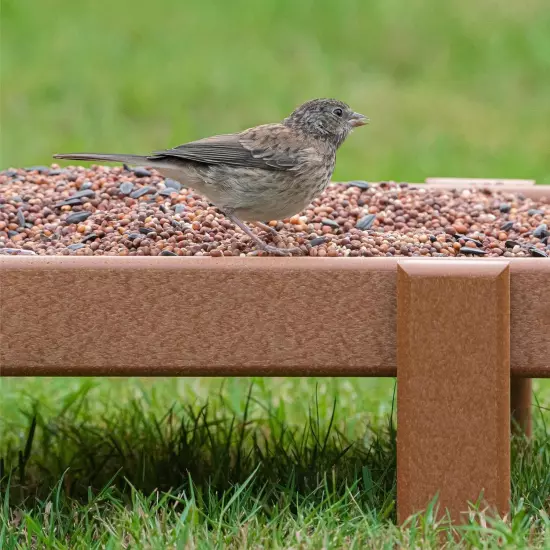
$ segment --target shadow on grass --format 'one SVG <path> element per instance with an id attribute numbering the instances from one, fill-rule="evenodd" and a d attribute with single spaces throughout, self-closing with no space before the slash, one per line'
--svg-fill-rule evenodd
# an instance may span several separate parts
<path id="1" fill-rule="evenodd" d="M 4 507 L 43 513 L 52 499 L 66 504 L 89 506 L 105 499 L 118 507 L 135 505 L 136 495 L 153 506 L 168 499 L 174 508 L 191 499 L 205 514 L 215 516 L 214 508 L 221 510 L 245 493 L 250 510 L 260 507 L 268 518 L 283 509 L 298 516 L 306 503 L 310 510 L 325 508 L 339 502 L 351 504 L 378 521 L 395 521 L 396 475 L 396 432 L 393 413 L 381 425 L 365 427 L 364 434 L 350 442 L 338 428 L 336 401 L 330 411 L 321 410 L 315 396 L 306 422 L 300 427 L 288 425 L 274 410 L 254 398 L 251 385 L 242 414 L 233 414 L 223 395 L 201 405 L 174 406 L 162 417 L 148 410 L 139 400 L 113 409 L 108 416 L 88 414 L 86 391 L 81 392 L 56 418 L 44 418 L 38 407 L 30 414 L 27 440 L 23 449 L 5 448 L 0 463 L 0 492 L 4 495 Z M 517 518 L 533 517 L 550 506 L 550 438 L 541 407 L 535 437 L 530 441 L 516 437 L 512 441 L 512 507 Z M 183 500 L 175 495 L 187 495 Z"/>
<path id="2" fill-rule="evenodd" d="M 24 449 L 6 449 L 0 463 L 2 492 L 9 490 L 10 505 L 30 508 L 50 498 L 54 488 L 73 501 L 84 503 L 107 488 L 123 500 L 129 499 L 133 490 L 144 494 L 189 492 L 216 495 L 222 500 L 224 493 L 251 481 L 264 506 L 282 499 L 292 502 L 302 497 L 322 501 L 328 494 L 336 498 L 351 492 L 360 496 L 362 505 L 389 519 L 394 519 L 396 480 L 396 433 L 392 415 L 384 425 L 367 428 L 359 441 L 350 442 L 336 427 L 336 401 L 329 412 L 321 411 L 316 397 L 311 407 L 308 419 L 302 427 L 289 426 L 268 407 L 254 398 L 251 385 L 242 415 L 232 415 L 222 395 L 201 406 L 174 406 L 162 417 L 146 411 L 138 401 L 117 409 L 109 416 L 86 416 L 82 411 L 86 395 L 80 395 L 55 418 L 43 418 L 38 405 L 29 417 L 28 437 Z"/>

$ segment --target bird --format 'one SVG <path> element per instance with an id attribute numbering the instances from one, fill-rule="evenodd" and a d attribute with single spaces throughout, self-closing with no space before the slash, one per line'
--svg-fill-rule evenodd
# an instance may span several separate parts
<path id="1" fill-rule="evenodd" d="M 347 104 L 336 99 L 311 99 L 297 107 L 281 122 L 258 125 L 236 133 L 215 135 L 167 149 L 156 151 L 148 155 L 83 153 L 55 154 L 54 158 L 63 160 L 106 161 L 153 168 L 166 178 L 171 178 L 201 194 L 233 223 L 252 239 L 258 249 L 268 254 L 279 255 L 302 254 L 301 248 L 279 248 L 265 242 L 248 227 L 246 221 L 274 234 L 278 233 L 265 222 L 285 219 L 299 213 L 324 191 L 329 184 L 334 170 L 337 150 L 355 128 L 371 122 L 368 117 L 351 109 Z"/>

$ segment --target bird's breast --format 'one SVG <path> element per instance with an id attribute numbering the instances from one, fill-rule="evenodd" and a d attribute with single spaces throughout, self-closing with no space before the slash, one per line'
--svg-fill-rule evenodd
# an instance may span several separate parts
<path id="1" fill-rule="evenodd" d="M 298 213 L 310 204 L 312 200 L 321 194 L 330 182 L 334 163 L 325 158 L 324 162 L 305 163 L 299 170 L 274 171 L 248 167 L 231 167 L 219 165 L 197 170 L 201 180 L 200 184 L 195 183 L 194 188 L 221 209 L 231 209 L 235 215 L 245 221 L 264 221 L 285 219 Z"/>

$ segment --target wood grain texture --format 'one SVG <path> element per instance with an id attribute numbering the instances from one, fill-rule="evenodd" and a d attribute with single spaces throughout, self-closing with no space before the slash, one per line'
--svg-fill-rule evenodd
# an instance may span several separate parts
<path id="1" fill-rule="evenodd" d="M 509 335 L 510 305 L 509 265 L 505 262 L 465 262 L 458 265 L 451 260 L 444 262 L 401 262 L 398 269 L 398 366 L 397 411 L 398 438 L 397 443 L 398 515 L 401 522 L 411 514 L 423 510 L 437 494 L 441 514 L 447 510 L 454 521 L 460 521 L 470 502 L 475 502 L 482 496 L 482 502 L 502 514 L 508 511 L 510 492 L 510 345 Z"/>
<path id="2" fill-rule="evenodd" d="M 263 375 L 298 376 L 396 376 L 396 279 L 398 258 L 226 258 L 18 257 L 0 256 L 0 375 L 41 375 L 240 376 Z M 550 259 L 511 259 L 511 311 L 512 375 L 526 377 L 550 377 Z M 457 266 L 472 260 L 457 257 L 451 264 Z M 476 259 L 476 264 L 491 264 L 494 260 Z M 448 261 L 428 258 L 417 261 Z"/>

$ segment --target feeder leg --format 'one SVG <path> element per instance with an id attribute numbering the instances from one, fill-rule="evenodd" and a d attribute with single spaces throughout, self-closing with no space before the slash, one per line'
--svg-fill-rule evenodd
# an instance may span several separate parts
<path id="1" fill-rule="evenodd" d="M 519 435 L 524 433 L 527 437 L 531 437 L 532 431 L 531 410 L 532 402 L 532 380 L 528 378 L 524 378 L 512 377 L 511 382 L 511 409 L 512 431 Z"/>
<path id="2" fill-rule="evenodd" d="M 398 265 L 397 292 L 397 468 L 398 518 L 401 523 L 411 514 L 425 509 L 434 496 L 438 497 L 439 517 L 447 511 L 454 522 L 461 522 L 468 510 L 469 503 L 481 502 L 482 507 L 504 515 L 509 509 L 510 487 L 510 289 L 509 267 L 506 261 L 405 260 Z"/>

